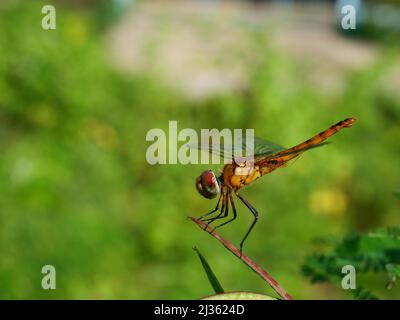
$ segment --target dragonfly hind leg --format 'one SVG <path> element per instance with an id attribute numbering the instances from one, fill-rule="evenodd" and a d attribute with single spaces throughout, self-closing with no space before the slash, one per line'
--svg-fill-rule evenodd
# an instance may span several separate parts
<path id="1" fill-rule="evenodd" d="M 242 255 L 243 245 L 245 241 L 254 227 L 258 220 L 258 213 L 256 209 L 244 198 L 237 192 L 236 193 L 237 197 L 242 201 L 251 212 L 253 214 L 254 218 L 254 219 L 250 227 L 242 240 L 241 239 L 240 246 L 240 253 L 242 257 Z"/>

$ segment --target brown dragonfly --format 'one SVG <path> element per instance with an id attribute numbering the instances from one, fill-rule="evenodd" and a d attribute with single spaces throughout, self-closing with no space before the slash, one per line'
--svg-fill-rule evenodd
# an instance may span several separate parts
<path id="1" fill-rule="evenodd" d="M 243 245 L 258 220 L 258 212 L 239 192 L 243 187 L 253 182 L 259 178 L 281 167 L 284 167 L 289 161 L 298 157 L 306 151 L 326 144 L 325 140 L 342 129 L 350 127 L 356 122 L 356 118 L 352 117 L 339 122 L 304 142 L 288 149 L 259 138 L 254 138 L 254 151 L 252 156 L 247 159 L 241 157 L 239 162 L 234 155 L 233 147 L 224 147 L 223 149 L 219 146 L 213 145 L 204 147 L 202 144 L 189 146 L 225 157 L 231 157 L 231 161 L 224 166 L 221 175 L 217 177 L 213 171 L 209 170 L 203 172 L 196 180 L 196 187 L 199 193 L 206 198 L 211 199 L 220 194 L 217 206 L 211 211 L 197 218 L 210 224 L 216 220 L 228 217 L 229 207 L 231 204 L 233 215 L 231 218 L 215 227 L 215 229 L 223 226 L 231 222 L 236 219 L 237 214 L 232 194 L 234 194 L 240 199 L 253 215 L 254 219 L 248 230 L 240 243 L 240 252 L 242 252 Z M 210 216 L 219 210 L 219 214 L 210 218 Z"/>

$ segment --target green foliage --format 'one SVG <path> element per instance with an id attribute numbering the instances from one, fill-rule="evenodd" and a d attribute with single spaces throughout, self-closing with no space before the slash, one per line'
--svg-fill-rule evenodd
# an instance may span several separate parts
<path id="1" fill-rule="evenodd" d="M 389 280 L 387 287 L 392 287 L 400 274 L 400 228 L 379 229 L 364 233 L 352 233 L 343 238 L 343 240 L 337 243 L 332 250 L 324 254 L 314 254 L 307 257 L 305 262 L 302 267 L 303 274 L 310 278 L 311 282 L 315 283 L 322 282 L 330 282 L 339 286 L 342 277 L 341 270 L 344 265 L 350 265 L 354 266 L 358 275 L 369 272 L 378 273 L 385 273 Z M 356 299 L 376 299 L 377 297 L 369 291 L 358 285 L 357 290 L 349 290 Z"/>
<path id="2" fill-rule="evenodd" d="M 225 292 L 221 285 L 214 273 L 209 265 L 207 261 L 204 257 L 196 247 L 193 247 L 193 249 L 197 254 L 200 260 L 209 281 L 216 294 L 220 294 Z"/>
<path id="3" fill-rule="evenodd" d="M 388 278 L 389 278 L 387 285 L 385 286 L 389 289 L 393 288 L 392 287 L 399 278 L 400 276 L 400 264 L 394 265 L 396 264 L 388 264 L 387 263 L 386 268 L 388 274 Z"/>

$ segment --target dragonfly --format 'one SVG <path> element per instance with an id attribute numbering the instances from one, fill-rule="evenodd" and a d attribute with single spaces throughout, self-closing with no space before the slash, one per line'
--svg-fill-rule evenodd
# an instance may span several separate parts
<path id="1" fill-rule="evenodd" d="M 206 228 L 213 222 L 221 219 L 228 218 L 230 205 L 233 213 L 231 217 L 214 228 L 215 229 L 219 228 L 233 221 L 237 218 L 237 212 L 234 201 L 233 194 L 247 207 L 253 216 L 253 220 L 246 233 L 240 243 L 240 253 L 242 254 L 244 244 L 249 235 L 258 221 L 259 214 L 255 207 L 245 198 L 239 192 L 242 188 L 252 183 L 261 177 L 274 171 L 279 168 L 286 166 L 288 162 L 298 157 L 304 152 L 326 144 L 328 143 L 324 141 L 342 129 L 351 127 L 356 121 L 355 117 L 350 117 L 339 122 L 309 139 L 301 143 L 290 148 L 286 148 L 266 140 L 254 137 L 253 151 L 251 155 L 239 158 L 235 156 L 237 154 L 234 147 L 221 147 L 221 145 L 197 144 L 188 145 L 188 147 L 216 154 L 224 158 L 232 159 L 226 163 L 218 177 L 212 170 L 206 170 L 197 178 L 195 183 L 197 191 L 204 197 L 208 199 L 216 198 L 219 194 L 219 199 L 215 208 L 197 219 L 206 222 Z M 242 142 L 241 149 L 246 150 L 246 144 Z M 213 215 L 213 214 L 219 210 L 219 214 Z"/>

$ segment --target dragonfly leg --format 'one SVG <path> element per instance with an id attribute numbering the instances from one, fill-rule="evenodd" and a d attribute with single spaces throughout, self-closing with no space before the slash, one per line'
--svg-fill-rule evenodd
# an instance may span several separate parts
<path id="1" fill-rule="evenodd" d="M 229 221 L 224 222 L 221 224 L 215 227 L 215 229 L 216 229 L 233 221 L 237 218 L 237 214 L 235 206 L 232 195 L 233 194 L 229 193 L 229 200 L 232 206 L 233 216 L 234 217 L 228 220 Z"/>
<path id="2" fill-rule="evenodd" d="M 212 214 L 217 211 L 218 211 L 221 201 L 223 197 L 223 196 L 222 192 L 221 194 L 216 207 L 211 211 L 199 217 L 198 220 L 199 220 L 203 221 L 205 217 L 206 217 Z"/>
<path id="3" fill-rule="evenodd" d="M 236 193 L 237 197 L 242 201 L 251 212 L 253 214 L 254 218 L 254 219 L 250 227 L 244 237 L 240 243 L 240 257 L 242 256 L 242 252 L 243 246 L 244 243 L 251 231 L 254 227 L 258 220 L 258 213 L 256 209 L 244 198 L 237 192 Z"/>
<path id="4" fill-rule="evenodd" d="M 208 225 L 215 221 L 215 220 L 225 218 L 228 214 L 229 210 L 229 206 L 227 194 L 224 194 L 224 198 L 222 207 L 220 213 L 215 217 L 206 220 L 209 220 Z"/>

